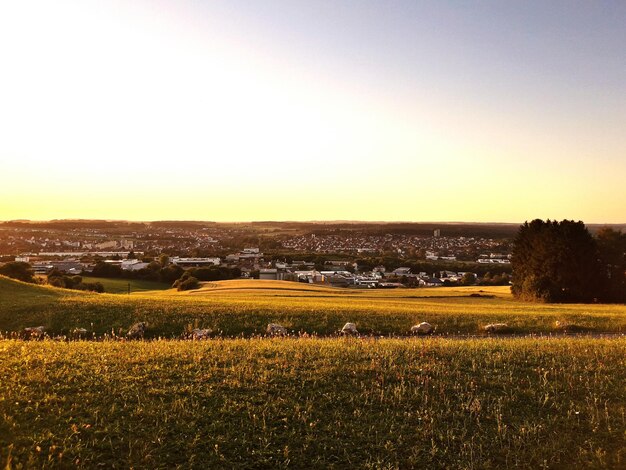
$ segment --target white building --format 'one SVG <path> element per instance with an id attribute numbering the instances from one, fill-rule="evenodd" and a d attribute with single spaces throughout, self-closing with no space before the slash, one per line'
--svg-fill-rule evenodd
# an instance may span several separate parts
<path id="1" fill-rule="evenodd" d="M 128 259 L 126 260 L 122 260 L 121 264 L 120 266 L 122 270 L 133 271 L 137 271 L 147 267 L 149 264 L 136 259 Z"/>
<path id="2" fill-rule="evenodd" d="M 221 259 L 218 257 L 196 258 L 188 258 L 174 257 L 170 259 L 170 263 L 183 267 L 191 267 L 214 266 L 219 266 L 221 263 Z"/>
<path id="3" fill-rule="evenodd" d="M 113 241 L 107 241 L 96 244 L 96 247 L 99 249 L 104 250 L 109 249 L 116 248 L 118 245 L 116 241 L 112 240 Z"/>

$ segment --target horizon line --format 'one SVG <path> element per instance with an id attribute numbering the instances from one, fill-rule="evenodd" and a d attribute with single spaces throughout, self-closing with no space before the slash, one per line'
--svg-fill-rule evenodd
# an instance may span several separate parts
<path id="1" fill-rule="evenodd" d="M 312 220 L 230 220 L 226 221 L 182 219 L 162 219 L 150 220 L 128 219 L 101 219 L 79 218 L 60 218 L 58 219 L 12 219 L 0 220 L 1 224 L 14 222 L 33 223 L 70 222 L 122 222 L 145 223 L 168 222 L 178 222 L 183 223 L 187 222 L 219 224 L 247 224 L 270 223 L 301 223 L 324 224 L 350 223 L 353 224 L 396 224 L 400 223 L 409 224 L 472 224 L 495 225 L 520 225 L 525 222 L 502 222 L 490 221 L 486 222 L 474 221 L 462 221 L 458 220 L 454 221 L 435 221 L 385 220 L 358 220 L 354 219 Z M 588 223 L 578 219 L 586 225 L 626 225 L 626 222 L 592 222 Z M 524 221 L 540 219 L 540 217 Z M 560 219 L 563 220 L 576 220 L 574 219 Z M 559 220 L 557 219 L 545 219 L 548 220 Z"/>

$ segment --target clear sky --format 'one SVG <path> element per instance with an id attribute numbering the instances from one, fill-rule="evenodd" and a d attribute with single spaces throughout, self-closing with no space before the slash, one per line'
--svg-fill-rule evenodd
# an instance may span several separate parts
<path id="1" fill-rule="evenodd" d="M 533 218 L 580 219 L 586 222 L 626 222 L 626 3 L 622 1 L 525 1 L 459 2 L 400 0 L 272 0 L 184 1 L 0 0 L 0 220 L 70 218 L 236 220 L 365 220 L 517 222 Z"/>

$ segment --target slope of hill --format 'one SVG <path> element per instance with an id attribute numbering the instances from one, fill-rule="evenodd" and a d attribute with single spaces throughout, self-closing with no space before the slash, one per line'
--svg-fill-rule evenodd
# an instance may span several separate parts
<path id="1" fill-rule="evenodd" d="M 522 333 L 547 333 L 560 331 L 554 326 L 557 320 L 591 332 L 626 332 L 626 305 L 532 304 L 514 301 L 506 288 L 452 288 L 373 290 L 348 290 L 278 281 L 224 281 L 204 284 L 202 290 L 182 292 L 171 290 L 134 293 L 130 295 L 96 294 L 26 284 L 0 277 L 0 331 L 16 331 L 28 326 L 44 325 L 52 333 L 63 333 L 77 327 L 85 328 L 99 335 L 112 332 L 123 333 L 133 322 L 146 321 L 149 326 L 148 337 L 175 336 L 196 327 L 208 328 L 228 336 L 262 334 L 269 322 L 280 323 L 291 331 L 333 335 L 348 321 L 355 322 L 362 334 L 406 334 L 413 324 L 424 321 L 435 324 L 438 334 L 477 334 L 485 324 L 505 321 L 515 331 Z"/>
<path id="2" fill-rule="evenodd" d="M 626 405 L 626 339 L 540 339 L 402 340 L 310 339 L 237 339 L 213 341 L 87 342 L 28 342 L 0 339 L 0 468 L 466 468 L 622 468 L 625 461 L 624 432 Z"/>

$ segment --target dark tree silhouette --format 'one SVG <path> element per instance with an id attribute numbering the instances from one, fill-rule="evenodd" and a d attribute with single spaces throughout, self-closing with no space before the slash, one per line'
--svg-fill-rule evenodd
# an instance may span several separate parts
<path id="1" fill-rule="evenodd" d="M 30 264 L 23 262 L 10 262 L 0 266 L 0 274 L 5 276 L 19 280 L 24 282 L 35 283 L 36 281 Z"/>
<path id="2" fill-rule="evenodd" d="M 514 242 L 512 262 L 513 278 L 512 292 L 515 297 L 525 300 L 551 302 L 591 302 L 601 299 L 606 278 L 600 261 L 597 243 L 588 231 L 583 223 L 565 220 L 561 222 L 536 219 L 521 226 Z"/>
<path id="3" fill-rule="evenodd" d="M 626 302 L 626 234 L 611 228 L 605 227 L 598 231 L 596 235 L 600 254 L 600 258 L 605 269 L 607 278 L 605 290 L 605 297 L 609 300 L 616 302 Z"/>

